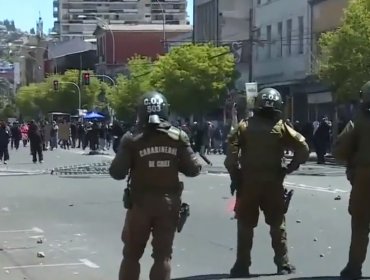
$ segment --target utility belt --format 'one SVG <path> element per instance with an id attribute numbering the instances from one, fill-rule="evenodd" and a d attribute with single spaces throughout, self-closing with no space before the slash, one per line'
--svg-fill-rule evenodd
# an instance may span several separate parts
<path id="1" fill-rule="evenodd" d="M 149 188 L 140 188 L 140 192 L 142 192 L 145 194 L 157 195 L 168 194 L 177 195 L 181 197 L 184 187 L 183 182 L 179 182 L 178 187 L 164 188 L 158 189 L 153 187 Z M 126 210 L 132 209 L 135 199 L 133 199 L 131 183 L 131 177 L 129 176 L 127 180 L 127 186 L 124 191 L 123 198 L 123 205 Z M 185 223 L 190 214 L 190 206 L 186 203 L 182 203 L 180 207 L 179 216 L 177 227 L 177 232 L 181 232 Z M 135 190 L 136 194 L 139 190 Z"/>

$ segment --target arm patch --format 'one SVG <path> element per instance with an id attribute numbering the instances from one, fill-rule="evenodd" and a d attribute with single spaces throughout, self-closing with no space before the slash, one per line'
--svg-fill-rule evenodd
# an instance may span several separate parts
<path id="1" fill-rule="evenodd" d="M 289 135 L 294 139 L 300 142 L 304 142 L 306 141 L 305 137 L 296 131 L 288 125 L 289 124 L 284 123 L 284 126 Z"/>

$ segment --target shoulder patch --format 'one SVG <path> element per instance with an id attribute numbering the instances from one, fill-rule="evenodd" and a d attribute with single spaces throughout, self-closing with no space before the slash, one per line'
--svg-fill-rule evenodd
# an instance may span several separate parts
<path id="1" fill-rule="evenodd" d="M 286 124 L 289 128 L 289 124 L 288 126 L 281 118 L 277 123 L 277 125 L 283 125 Z"/>
<path id="2" fill-rule="evenodd" d="M 352 131 L 353 129 L 354 131 L 355 126 L 353 122 L 351 121 L 349 121 L 346 125 L 342 131 L 343 133 L 347 133 Z"/>
<path id="3" fill-rule="evenodd" d="M 241 131 L 245 130 L 248 126 L 248 122 L 246 120 L 242 120 L 241 122 L 240 120 L 239 127 Z"/>
<path id="4" fill-rule="evenodd" d="M 180 130 L 180 141 L 181 141 L 187 145 L 190 145 L 190 141 L 189 137 L 185 131 Z"/>
<path id="5" fill-rule="evenodd" d="M 239 133 L 243 131 L 245 131 L 248 126 L 248 122 L 246 120 L 242 120 L 237 124 L 232 124 L 230 131 L 229 135 L 230 134 L 234 134 L 232 133 L 237 132 Z"/>
<path id="6" fill-rule="evenodd" d="M 300 142 L 304 142 L 306 140 L 305 137 L 296 131 L 287 124 L 284 121 L 284 124 L 283 124 L 286 130 L 291 137 L 299 141 Z"/>
<path id="7" fill-rule="evenodd" d="M 168 136 L 173 139 L 176 140 L 180 140 L 180 136 L 182 131 L 178 128 L 173 126 L 171 126 L 167 131 Z"/>

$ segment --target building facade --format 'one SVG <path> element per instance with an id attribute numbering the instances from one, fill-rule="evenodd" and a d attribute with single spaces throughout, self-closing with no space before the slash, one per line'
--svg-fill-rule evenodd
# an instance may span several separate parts
<path id="1" fill-rule="evenodd" d="M 252 7 L 252 0 L 194 0 L 194 40 L 197 42 L 213 42 L 217 43 L 219 41 L 220 43 L 229 41 L 246 40 L 249 36 L 249 20 L 250 10 Z"/>
<path id="2" fill-rule="evenodd" d="M 311 25 L 312 37 L 310 49 L 311 62 L 310 67 L 310 76 L 315 77 L 319 69 L 319 58 L 320 54 L 318 46 L 318 41 L 322 33 L 335 30 L 337 28 L 341 25 L 344 9 L 348 6 L 349 0 L 309 0 L 310 8 Z M 321 83 L 313 83 L 307 86 L 308 95 L 307 93 L 308 112 L 310 119 L 317 119 L 321 116 L 333 111 L 333 102 L 331 89 Z M 347 106 L 344 108 L 339 108 L 339 114 L 341 119 L 347 119 L 351 112 L 353 106 Z"/>
<path id="3" fill-rule="evenodd" d="M 95 38 L 93 34 L 97 24 L 101 23 L 110 25 L 121 24 L 161 24 L 165 21 L 166 24 L 177 24 L 181 25 L 188 24 L 187 19 L 187 0 L 126 0 L 122 1 L 112 0 L 55 0 L 53 1 L 54 11 L 54 17 L 56 20 L 54 26 L 54 32 L 56 32 L 61 40 L 67 40 L 78 37 L 87 40 L 92 40 Z"/>
<path id="4" fill-rule="evenodd" d="M 96 66 L 96 70 L 98 74 L 114 75 L 118 72 L 124 72 L 126 67 L 127 61 L 135 55 L 140 55 L 156 59 L 160 55 L 166 53 L 167 47 L 167 42 L 176 37 L 190 33 L 193 28 L 189 25 L 165 25 L 165 26 L 153 24 L 147 24 L 145 25 L 120 25 L 98 26 L 94 34 L 95 34 L 97 42 L 98 63 Z"/>
<path id="5" fill-rule="evenodd" d="M 222 46 L 229 46 L 231 51 L 234 55 L 237 63 L 237 68 L 241 75 L 240 81 L 237 86 L 242 90 L 244 87 L 244 83 L 249 81 L 250 57 L 250 46 L 249 42 L 250 32 L 251 11 L 253 2 L 252 0 L 194 0 L 194 29 L 193 40 L 196 42 L 205 43 L 212 42 L 217 45 Z"/>
<path id="6" fill-rule="evenodd" d="M 274 0 L 254 0 L 254 10 L 255 24 L 256 28 L 254 34 L 255 42 L 253 52 L 253 79 L 262 87 L 275 87 L 282 93 L 285 104 L 285 116 L 293 120 L 303 120 L 307 119 L 307 114 L 302 110 L 293 110 L 307 103 L 303 85 L 308 75 L 310 67 L 310 56 L 311 28 L 308 1 Z"/>

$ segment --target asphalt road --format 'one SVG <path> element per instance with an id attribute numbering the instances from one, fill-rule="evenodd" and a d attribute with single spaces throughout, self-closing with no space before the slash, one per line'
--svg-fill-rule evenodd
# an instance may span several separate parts
<path id="1" fill-rule="evenodd" d="M 11 159 L 6 167 L 0 165 L 0 279 L 63 280 L 68 279 L 85 280 L 116 280 L 121 256 L 122 245 L 120 239 L 124 216 L 121 198 L 124 184 L 103 176 L 84 179 L 64 178 L 49 174 L 51 169 L 60 166 L 106 161 L 109 156 L 87 156 L 75 151 L 54 151 L 45 153 L 45 164 L 32 164 L 28 148 L 15 152 L 11 152 Z M 350 235 L 350 221 L 347 211 L 347 204 L 350 187 L 344 176 L 344 168 L 336 166 L 318 166 L 314 164 L 307 164 L 297 174 L 287 177 L 286 186 L 296 189 L 287 218 L 288 224 L 288 236 L 291 260 L 297 267 L 297 274 L 288 277 L 270 276 L 262 276 L 257 279 L 335 279 L 346 262 Z M 234 200 L 229 193 L 229 179 L 222 169 L 223 156 L 212 156 L 213 167 L 208 168 L 209 173 L 194 179 L 184 179 L 185 185 L 184 200 L 191 205 L 191 215 L 182 232 L 176 236 L 173 260 L 173 279 L 226 279 L 235 257 L 236 222 L 233 218 L 232 208 Z M 251 272 L 261 275 L 275 273 L 276 269 L 273 263 L 273 257 L 268 230 L 261 216 L 260 224 L 256 230 Z M 142 260 L 142 279 L 146 279 L 152 262 L 149 246 Z M 370 276 L 370 260 L 364 266 L 364 274 Z M 42 259 L 36 255 L 41 252 L 46 256 Z M 339 195 L 342 199 L 334 200 Z"/>

